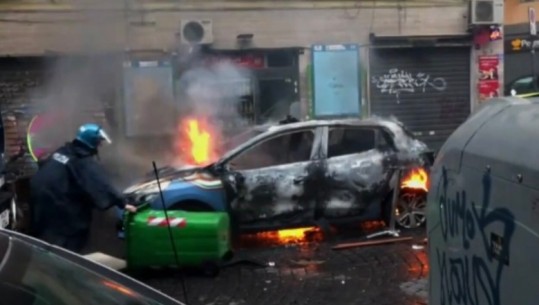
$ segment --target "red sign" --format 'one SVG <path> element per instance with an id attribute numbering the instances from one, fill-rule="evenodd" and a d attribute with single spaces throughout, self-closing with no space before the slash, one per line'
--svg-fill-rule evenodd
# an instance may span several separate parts
<path id="1" fill-rule="evenodd" d="M 230 56 L 218 55 L 211 55 L 207 56 L 205 60 L 207 64 L 211 65 L 216 64 L 220 62 L 231 62 L 235 64 L 243 67 L 256 69 L 265 67 L 264 56 L 263 54 L 244 54 L 240 55 L 234 55 Z"/>
<path id="2" fill-rule="evenodd" d="M 479 56 L 478 61 L 478 73 L 479 77 L 478 84 L 479 101 L 483 101 L 487 99 L 499 96 L 500 85 L 498 72 L 500 63 L 499 57 L 495 55 L 490 55 L 488 56 Z"/>
<path id="3" fill-rule="evenodd" d="M 498 56 L 479 56 L 479 64 L 478 62 L 479 70 L 479 79 L 480 81 L 487 80 L 498 80 L 498 74 L 499 60 Z"/>
<path id="4" fill-rule="evenodd" d="M 478 85 L 479 98 L 481 102 L 482 101 L 483 101 L 490 98 L 496 97 L 500 96 L 499 95 L 500 84 L 498 80 L 488 80 L 486 81 L 480 81 Z"/>

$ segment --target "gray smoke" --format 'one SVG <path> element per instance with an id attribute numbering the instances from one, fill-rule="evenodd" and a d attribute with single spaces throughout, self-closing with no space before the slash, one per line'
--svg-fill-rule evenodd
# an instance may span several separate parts
<path id="1" fill-rule="evenodd" d="M 178 155 L 185 152 L 178 148 L 186 140 L 181 122 L 189 117 L 206 120 L 211 128 L 213 141 L 221 142 L 232 128 L 246 124 L 237 111 L 241 95 L 250 93 L 249 72 L 230 63 L 222 63 L 208 67 L 197 60 L 199 54 L 189 54 L 179 60 L 184 64 L 181 75 L 175 83 L 175 97 L 153 81 L 151 77 L 133 80 L 134 93 L 132 100 L 126 101 L 132 109 L 127 113 L 125 109 L 122 68 L 125 56 L 117 51 L 125 49 L 122 44 L 126 41 L 125 23 L 128 18 L 119 11 L 113 12 L 105 9 L 114 5 L 107 1 L 76 0 L 82 12 L 78 17 L 78 22 L 69 24 L 70 32 L 54 39 L 63 39 L 62 45 L 71 47 L 70 54 L 81 54 L 76 57 L 58 53 L 49 69 L 43 86 L 29 93 L 34 113 L 54 113 L 60 120 L 61 124 L 55 124 L 39 133 L 36 141 L 53 149 L 73 139 L 79 126 L 84 123 L 93 122 L 104 125 L 108 133 L 112 135 L 113 145 L 103 147 L 100 152 L 101 161 L 121 186 L 132 183 L 134 178 L 151 171 L 152 160 L 160 166 L 171 165 L 182 159 Z M 128 120 L 136 126 L 136 130 L 153 131 L 153 135 L 126 137 L 126 124 Z M 220 143 L 213 143 L 217 150 Z M 243 81 L 244 87 L 237 87 Z"/>
<path id="2" fill-rule="evenodd" d="M 180 115 L 178 120 L 182 121 L 186 119 L 193 118 L 201 121 L 211 134 L 211 143 L 214 155 L 219 156 L 222 152 L 222 145 L 230 135 L 246 128 L 250 123 L 246 118 L 241 116 L 238 109 L 242 101 L 242 96 L 251 95 L 251 84 L 249 71 L 228 62 L 224 62 L 209 66 L 198 66 L 186 71 L 178 80 L 177 85 L 179 110 Z M 186 159 L 184 155 L 187 138 L 183 128 L 175 139 L 175 148 L 178 153 L 176 166 L 182 166 Z M 248 112 L 249 109 L 242 109 Z"/>

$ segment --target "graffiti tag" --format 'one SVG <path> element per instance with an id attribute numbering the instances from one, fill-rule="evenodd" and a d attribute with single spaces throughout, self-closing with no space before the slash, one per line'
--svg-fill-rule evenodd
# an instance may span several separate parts
<path id="1" fill-rule="evenodd" d="M 438 91 L 444 91 L 447 86 L 445 79 L 440 77 L 435 78 L 428 74 L 420 72 L 413 75 L 412 73 L 394 68 L 389 70 L 386 74 L 379 76 L 372 76 L 372 82 L 380 91 L 382 93 L 394 95 L 398 98 L 402 92 L 413 93 L 420 92 L 425 93 L 428 87 Z"/>
<path id="2" fill-rule="evenodd" d="M 439 199 L 439 210 L 441 223 L 442 237 L 446 245 L 460 244 L 463 251 L 455 251 L 437 248 L 435 252 L 438 264 L 440 279 L 440 304 L 444 305 L 463 304 L 476 305 L 483 304 L 500 305 L 500 283 L 503 270 L 508 264 L 509 251 L 515 227 L 514 215 L 507 208 L 489 208 L 490 202 L 491 178 L 488 172 L 484 174 L 482 181 L 483 192 L 480 207 L 473 201 L 468 201 L 466 190 L 457 191 L 454 198 L 449 198 L 447 194 L 447 173 L 444 169 L 442 176 L 442 194 Z M 488 231 L 488 227 L 492 229 L 494 223 L 503 228 L 501 232 Z M 470 249 L 472 242 L 479 238 L 477 243 Z M 500 233 L 500 237 L 495 233 Z"/>

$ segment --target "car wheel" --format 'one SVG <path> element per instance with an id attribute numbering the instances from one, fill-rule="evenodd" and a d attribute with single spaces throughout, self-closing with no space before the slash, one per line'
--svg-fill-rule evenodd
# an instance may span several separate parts
<path id="1" fill-rule="evenodd" d="M 412 229 L 420 227 L 425 224 L 426 220 L 426 204 L 427 206 L 426 194 L 422 192 L 412 191 L 405 191 L 401 193 L 396 209 L 395 214 L 396 223 L 400 226 L 407 229 Z"/>

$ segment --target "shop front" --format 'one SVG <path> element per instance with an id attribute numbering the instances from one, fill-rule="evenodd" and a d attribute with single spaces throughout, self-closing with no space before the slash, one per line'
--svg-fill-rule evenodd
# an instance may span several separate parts
<path id="1" fill-rule="evenodd" d="M 466 38 L 457 39 L 436 40 L 431 43 L 418 45 L 395 40 L 379 41 L 374 40 L 374 45 L 369 54 L 369 81 L 370 111 L 371 115 L 394 116 L 403 123 L 413 133 L 433 149 L 438 150 L 452 132 L 469 116 L 471 107 L 470 68 L 471 45 Z"/>
<path id="2" fill-rule="evenodd" d="M 292 112 L 293 104 L 299 101 L 299 77 L 298 56 L 301 49 L 295 48 L 279 49 L 220 50 L 210 49 L 203 50 L 187 65 L 177 64 L 175 77 L 177 98 L 180 104 L 181 113 L 199 112 L 202 110 L 208 114 L 218 111 L 216 117 L 227 131 L 233 132 L 248 125 L 262 124 L 269 121 L 279 121 Z M 207 111 L 203 110 L 205 102 L 212 107 Z M 205 88 L 203 93 L 196 91 Z"/>
<path id="3" fill-rule="evenodd" d="M 519 25 L 511 25 L 505 27 L 505 39 L 504 43 L 505 63 L 504 67 L 505 71 L 505 83 L 504 87 L 505 95 L 510 95 L 513 93 L 518 95 L 531 93 L 539 91 L 539 55 L 536 54 L 539 49 L 539 37 L 529 35 L 529 24 L 521 24 Z"/>

